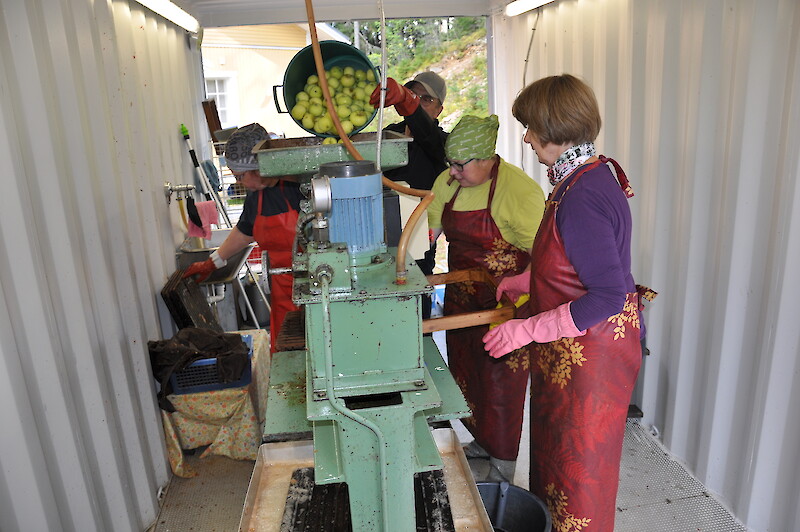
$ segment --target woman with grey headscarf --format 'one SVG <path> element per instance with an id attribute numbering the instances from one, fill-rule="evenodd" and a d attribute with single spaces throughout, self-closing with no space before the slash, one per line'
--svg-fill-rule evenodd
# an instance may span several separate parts
<path id="1" fill-rule="evenodd" d="M 216 269 L 225 265 L 228 259 L 255 240 L 262 250 L 268 252 L 271 266 L 276 268 L 291 266 L 291 253 L 299 210 L 299 202 L 304 198 L 297 183 L 274 177 L 264 177 L 260 175 L 258 162 L 252 150 L 258 143 L 269 138 L 269 134 L 261 125 L 253 123 L 236 130 L 226 143 L 225 152 L 226 164 L 238 182 L 249 191 L 239 221 L 219 248 L 205 261 L 194 263 L 188 267 L 183 277 L 195 276 L 197 282 L 202 282 Z M 280 327 L 287 312 L 297 309 L 291 300 L 292 274 L 270 275 L 271 308 L 270 321 L 271 352 L 275 352 L 275 345 Z"/>
<path id="2" fill-rule="evenodd" d="M 445 148 L 449 169 L 439 175 L 432 188 L 435 197 L 428 209 L 429 225 L 437 238 L 443 231 L 448 241 L 448 266 L 450 271 L 483 268 L 498 282 L 505 277 L 521 273 L 528 266 L 529 254 L 544 207 L 544 195 L 541 187 L 519 168 L 504 161 L 495 151 L 499 122 L 496 114 L 486 118 L 464 116 L 449 135 Z M 528 355 L 526 346 L 500 361 L 489 357 L 481 341 L 488 325 L 447 331 L 447 348 L 448 364 L 472 411 L 472 416 L 463 422 L 476 439 L 466 449 L 468 455 L 488 457 L 492 466 L 487 480 L 513 480 L 521 432 L 528 373 Z M 444 313 L 449 315 L 494 308 L 496 304 L 493 291 L 486 286 L 467 282 L 446 285 Z"/>

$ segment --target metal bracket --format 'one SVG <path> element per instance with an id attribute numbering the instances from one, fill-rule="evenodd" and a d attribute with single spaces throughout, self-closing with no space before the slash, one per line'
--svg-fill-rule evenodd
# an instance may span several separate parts
<path id="1" fill-rule="evenodd" d="M 170 205 L 173 192 L 178 193 L 178 199 L 181 199 L 181 195 L 182 193 L 191 191 L 195 189 L 195 186 L 190 184 L 177 185 L 173 185 L 168 181 L 164 183 L 164 192 L 167 199 L 168 206 Z"/>

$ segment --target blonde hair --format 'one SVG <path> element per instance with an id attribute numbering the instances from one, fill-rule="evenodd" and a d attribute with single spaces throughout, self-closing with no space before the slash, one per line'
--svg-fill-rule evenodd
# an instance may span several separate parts
<path id="1" fill-rule="evenodd" d="M 568 74 L 552 76 L 535 81 L 523 89 L 516 98 L 512 107 L 512 114 L 520 123 L 531 131 L 542 145 L 550 144 L 579 144 L 594 141 L 599 133 L 602 123 L 596 98 L 591 88 L 581 80 Z"/>

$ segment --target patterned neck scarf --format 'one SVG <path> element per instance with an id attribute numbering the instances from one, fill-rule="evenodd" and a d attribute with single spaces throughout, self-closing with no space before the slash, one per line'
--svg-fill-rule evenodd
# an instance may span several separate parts
<path id="1" fill-rule="evenodd" d="M 584 163 L 596 153 L 595 147 L 592 142 L 589 142 L 573 146 L 564 151 L 555 162 L 552 167 L 548 168 L 547 173 L 550 183 L 554 186 L 572 173 L 576 168 Z"/>

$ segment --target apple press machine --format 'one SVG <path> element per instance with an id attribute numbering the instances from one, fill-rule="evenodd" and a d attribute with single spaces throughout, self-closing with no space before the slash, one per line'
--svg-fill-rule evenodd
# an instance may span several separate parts
<path id="1" fill-rule="evenodd" d="M 286 316 L 271 363 L 262 449 L 278 442 L 313 441 L 313 466 L 293 471 L 279 530 L 304 530 L 414 532 L 418 530 L 455 531 L 439 448 L 431 428 L 471 413 L 429 332 L 453 327 L 452 316 L 422 321 L 422 295 L 431 293 L 442 277 L 426 278 L 412 258 L 400 257 L 384 243 L 383 196 L 381 176 L 372 160 L 325 162 L 303 187 L 308 199 L 303 203 L 293 253 L 293 300 L 301 309 Z M 258 489 L 258 473 L 253 474 L 244 513 L 249 513 Z M 459 326 L 497 321 L 497 311 L 490 311 Z M 469 274 L 459 273 L 443 282 L 470 280 Z M 260 159 L 269 160 L 270 149 L 257 152 Z M 405 280 L 398 279 L 398 271 L 405 271 Z M 269 273 L 289 273 L 288 268 Z"/>

